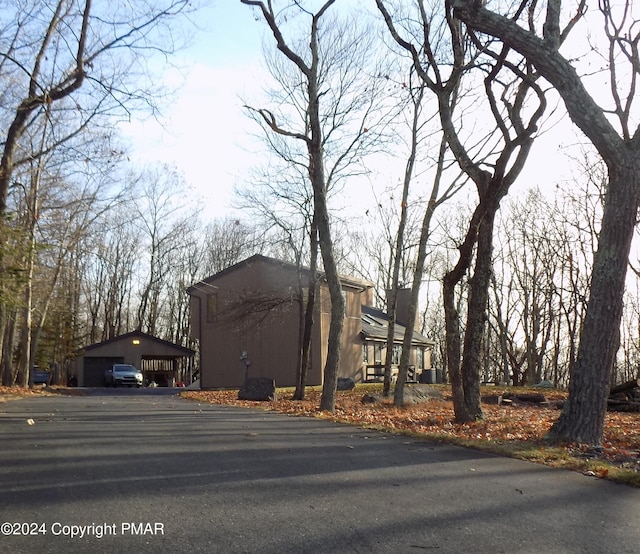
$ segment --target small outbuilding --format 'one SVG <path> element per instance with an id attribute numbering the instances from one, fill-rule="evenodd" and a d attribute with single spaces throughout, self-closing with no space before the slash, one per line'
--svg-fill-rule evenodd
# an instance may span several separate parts
<path id="1" fill-rule="evenodd" d="M 192 376 L 194 351 L 188 348 L 158 338 L 140 331 L 134 331 L 108 340 L 85 347 L 76 361 L 76 373 L 78 381 L 78 386 L 91 387 L 97 387 L 104 386 L 104 371 L 114 364 L 121 363 L 133 365 L 142 371 L 145 385 L 154 383 L 158 386 L 174 386 L 181 382 L 189 385 Z"/>

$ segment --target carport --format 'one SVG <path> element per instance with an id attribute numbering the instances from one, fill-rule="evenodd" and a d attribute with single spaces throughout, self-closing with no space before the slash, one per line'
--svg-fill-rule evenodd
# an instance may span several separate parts
<path id="1" fill-rule="evenodd" d="M 144 378 L 145 385 L 153 383 L 159 386 L 174 386 L 178 383 L 182 382 L 188 385 L 191 381 L 194 351 L 190 349 L 139 331 L 134 331 L 108 340 L 85 347 L 76 361 L 76 371 L 79 386 L 90 387 L 104 386 L 104 371 L 116 363 L 124 363 L 133 365 L 142 371 Z"/>

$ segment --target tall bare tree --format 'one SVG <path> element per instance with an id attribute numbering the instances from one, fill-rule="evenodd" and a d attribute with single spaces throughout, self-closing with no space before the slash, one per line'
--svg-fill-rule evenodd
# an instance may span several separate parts
<path id="1" fill-rule="evenodd" d="M 637 79 L 640 63 L 638 54 L 639 26 L 630 1 L 615 6 L 607 0 L 600 1 L 590 21 L 595 22 L 598 17 L 602 39 L 595 52 L 603 54 L 598 63 L 605 63 L 611 92 L 603 107 L 588 90 L 588 79 L 581 77 L 574 63 L 558 51 L 577 21 L 587 14 L 587 1 L 580 1 L 564 29 L 560 23 L 564 14 L 562 0 L 547 1 L 544 24 L 535 28 L 522 25 L 528 2 L 524 2 L 515 9 L 500 13 L 474 0 L 456 0 L 454 14 L 471 29 L 499 38 L 506 46 L 523 54 L 559 93 L 572 120 L 591 141 L 606 164 L 608 171 L 608 183 L 593 270 L 587 312 L 581 335 L 576 364 L 571 374 L 568 401 L 549 435 L 551 440 L 599 444 L 602 438 L 612 363 L 617 350 L 628 259 L 640 202 L 640 143 L 634 115 L 636 109 Z"/>
<path id="2" fill-rule="evenodd" d="M 402 184 L 401 204 L 397 231 L 391 252 L 390 277 L 386 300 L 389 319 L 386 341 L 383 392 L 385 396 L 389 394 L 391 386 L 391 368 L 394 349 L 395 325 L 397 317 L 397 303 L 400 284 L 400 273 L 407 250 L 412 250 L 412 257 L 409 300 L 403 324 L 405 329 L 398 367 L 398 372 L 394 393 L 394 404 L 400 406 L 404 405 L 404 387 L 408 377 L 410 353 L 418 314 L 418 305 L 427 257 L 432 222 L 436 209 L 462 188 L 463 183 L 454 178 L 443 192 L 441 188 L 449 163 L 447 159 L 447 143 L 444 135 L 437 133 L 441 141 L 432 149 L 438 154 L 429 156 L 433 175 L 432 185 L 425 203 L 424 211 L 415 231 L 418 235 L 416 243 L 412 248 L 406 243 L 409 193 L 415 178 L 416 167 L 422 155 L 421 151 L 425 148 L 424 125 L 433 117 L 423 115 L 427 85 L 421 75 L 416 77 L 415 66 L 410 69 L 408 110 L 411 115 L 411 121 L 409 127 L 408 150 Z M 418 83 L 413 84 L 413 76 Z"/>
<path id="3" fill-rule="evenodd" d="M 321 3 L 317 11 L 310 11 L 300 1 L 279 9 L 272 1 L 240 0 L 244 4 L 257 8 L 262 18 L 268 25 L 278 50 L 288 62 L 293 77 L 283 77 L 298 83 L 296 99 L 289 101 L 290 111 L 285 113 L 263 108 L 253 110 L 269 131 L 302 145 L 305 152 L 305 166 L 313 197 L 313 219 L 318 231 L 318 242 L 331 300 L 331 310 L 328 346 L 320 409 L 334 411 L 345 307 L 335 254 L 328 201 L 328 192 L 337 182 L 346 169 L 355 167 L 366 146 L 375 143 L 375 127 L 379 122 L 373 114 L 382 104 L 376 94 L 375 79 L 370 79 L 365 68 L 370 59 L 370 52 L 367 47 L 370 37 L 366 30 L 355 33 L 330 16 L 329 11 L 336 2 L 331 0 Z M 299 30 L 302 17 L 309 24 L 305 36 L 285 37 L 288 21 L 296 21 Z M 276 109 L 280 109 L 288 103 L 282 102 Z"/>
<path id="4" fill-rule="evenodd" d="M 314 323 L 315 301 L 318 278 L 318 245 L 317 226 L 314 219 L 313 194 L 310 190 L 306 157 L 301 155 L 296 144 L 291 144 L 286 137 L 273 132 L 264 126 L 264 120 L 259 113 L 250 109 L 249 114 L 264 130 L 262 138 L 266 144 L 268 157 L 267 167 L 254 170 L 250 184 L 236 191 L 241 209 L 251 214 L 270 242 L 270 248 L 278 259 L 292 261 L 297 268 L 297 300 L 299 308 L 298 358 L 296 372 L 296 386 L 292 399 L 303 400 L 306 394 L 306 378 L 310 364 L 312 330 Z M 291 98 L 296 96 L 297 83 L 286 84 L 279 59 L 272 59 L 268 64 L 272 73 L 284 90 L 272 91 L 275 98 L 285 95 Z"/>
<path id="5" fill-rule="evenodd" d="M 472 36 L 469 41 L 454 14 L 451 1 L 433 10 L 421 0 L 415 2 L 416 15 L 413 19 L 401 16 L 393 17 L 382 0 L 375 0 L 396 43 L 410 54 L 417 73 L 437 99 L 440 119 L 446 140 L 460 167 L 475 184 L 478 201 L 465 238 L 459 249 L 459 260 L 444 278 L 443 288 L 447 336 L 447 360 L 457 421 L 469 421 L 483 417 L 480 399 L 480 356 L 485 323 L 490 278 L 494 222 L 500 202 L 522 170 L 546 104 L 542 89 L 536 83 L 537 76 L 530 66 L 517 59 L 513 61 L 508 48 L 494 49 L 495 45 Z M 460 92 L 463 81 L 473 79 L 484 88 L 487 110 L 495 123 L 496 135 L 489 131 L 485 137 L 465 137 L 463 126 L 456 126 L 455 113 L 461 102 Z M 469 286 L 464 344 L 461 344 L 459 315 L 455 305 L 455 288 L 466 274 L 475 258 L 475 264 Z M 417 30 L 406 22 L 417 21 Z M 444 55 L 448 64 L 439 61 Z M 532 100 L 536 103 L 532 109 L 529 105 Z"/>

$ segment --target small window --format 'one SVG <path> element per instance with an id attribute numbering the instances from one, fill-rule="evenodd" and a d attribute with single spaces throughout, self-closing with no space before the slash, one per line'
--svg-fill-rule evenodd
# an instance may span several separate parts
<path id="1" fill-rule="evenodd" d="M 368 365 L 369 361 L 369 349 L 368 345 L 365 341 L 362 346 L 362 351 L 363 363 Z"/>
<path id="2" fill-rule="evenodd" d="M 397 365 L 401 364 L 400 363 L 400 359 L 402 350 L 402 346 L 400 345 L 395 345 L 393 346 L 392 355 L 392 364 Z"/>
<path id="3" fill-rule="evenodd" d="M 215 322 L 217 315 L 217 295 L 218 294 L 215 293 L 207 295 L 207 322 Z"/>
<path id="4" fill-rule="evenodd" d="M 420 369 L 424 369 L 425 367 L 425 349 L 419 346 L 416 350 L 416 358 L 417 368 Z"/>

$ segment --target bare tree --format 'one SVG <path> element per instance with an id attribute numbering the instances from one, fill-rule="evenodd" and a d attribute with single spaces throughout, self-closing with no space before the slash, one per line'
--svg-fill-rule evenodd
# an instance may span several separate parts
<path id="1" fill-rule="evenodd" d="M 299 309 L 298 358 L 296 373 L 296 386 L 292 400 L 304 400 L 306 392 L 306 378 L 310 364 L 312 330 L 314 323 L 315 299 L 318 280 L 318 236 L 313 207 L 313 194 L 308 183 L 307 163 L 302 153 L 296 151 L 297 144 L 292 145 L 285 137 L 264 127 L 264 120 L 259 112 L 250 109 L 249 113 L 264 131 L 262 137 L 266 144 L 269 156 L 268 166 L 259 174 L 257 169 L 250 185 L 236 192 L 240 200 L 240 207 L 250 213 L 269 237 L 270 249 L 277 250 L 277 258 L 294 262 L 297 269 L 297 301 Z M 270 64 L 272 74 L 277 77 L 286 90 L 283 68 L 273 59 Z M 299 85 L 295 84 L 288 89 L 288 98 L 294 98 Z M 274 96 L 278 97 L 284 91 L 274 91 Z M 302 268 L 308 263 L 306 271 Z"/>
<path id="2" fill-rule="evenodd" d="M 4 351 L 5 326 L 8 322 L 7 303 L 7 253 L 10 222 L 8 218 L 8 196 L 17 170 L 50 153 L 86 130 L 96 118 L 110 116 L 129 117 L 136 107 L 153 107 L 154 95 L 134 84 L 141 73 L 138 68 L 144 65 L 138 54 L 149 47 L 169 53 L 172 47 L 165 23 L 186 11 L 189 3 L 185 0 L 170 0 L 154 7 L 127 3 L 93 6 L 91 0 L 58 0 L 53 5 L 35 1 L 7 2 L 0 14 L 0 72 L 4 77 L 0 94 L 0 117 L 6 130 L 1 141 L 0 168 L 0 346 L 3 361 L 9 354 Z M 31 148 L 35 143 L 29 140 L 29 131 L 41 127 L 43 121 L 51 127 L 47 142 L 41 142 L 37 151 Z"/>
<path id="3" fill-rule="evenodd" d="M 394 244 L 391 250 L 393 259 L 390 268 L 391 272 L 389 286 L 387 290 L 387 300 L 388 325 L 386 343 L 386 352 L 384 370 L 383 396 L 388 396 L 391 388 L 391 369 L 395 338 L 395 324 L 397 317 L 397 301 L 400 276 L 405 248 L 405 239 L 408 216 L 408 207 L 410 187 L 414 176 L 414 170 L 417 160 L 417 152 L 421 136 L 423 100 L 425 91 L 424 83 L 414 89 L 409 85 L 412 115 L 409 130 L 409 147 L 403 180 L 398 226 Z M 406 321 L 405 326 L 413 328 L 413 321 Z M 401 387 L 403 382 L 401 378 Z"/>
<path id="4" fill-rule="evenodd" d="M 189 230 L 195 226 L 198 216 L 198 211 L 184 202 L 178 202 L 178 198 L 184 198 L 187 191 L 182 175 L 174 168 L 164 165 L 146 168 L 132 179 L 137 183 L 135 197 L 129 202 L 133 223 L 138 231 L 141 258 L 139 268 L 142 286 L 139 293 L 137 328 L 154 336 L 159 330 L 162 307 L 168 279 L 172 274 L 173 265 L 178 262 L 179 254 L 186 249 L 189 237 Z"/>
<path id="5" fill-rule="evenodd" d="M 18 327 L 21 337 L 14 366 L 18 371 L 18 382 L 23 384 L 29 381 L 42 331 L 47 321 L 49 309 L 54 301 L 60 277 L 80 241 L 96 219 L 117 200 L 117 195 L 112 197 L 109 190 L 109 181 L 100 176 L 104 174 L 112 176 L 114 156 L 110 137 L 86 132 L 58 147 L 32 159 L 29 167 L 21 165 L 15 174 L 14 186 L 10 190 L 8 205 L 15 215 L 10 226 L 23 236 L 23 245 L 15 250 L 16 256 L 20 251 L 20 281 L 24 291 L 19 317 L 10 318 Z M 33 143 L 28 149 L 34 152 L 43 152 L 50 134 L 54 132 L 54 124 L 46 117 L 42 126 L 31 126 L 24 136 L 23 144 Z M 78 160 L 75 152 L 82 148 L 92 149 L 96 159 L 90 165 Z M 14 377 L 6 376 L 4 382 L 13 382 Z M 8 354 L 12 339 L 8 337 Z M 41 356 L 41 362 L 50 362 Z M 63 177 L 74 174 L 78 177 Z"/>
<path id="6" fill-rule="evenodd" d="M 305 152 L 304 166 L 313 196 L 313 220 L 318 230 L 318 242 L 331 300 L 331 313 L 327 355 L 320 409 L 333 411 L 335 407 L 335 395 L 340 358 L 340 349 L 345 307 L 335 254 L 328 202 L 328 192 L 345 171 L 353 170 L 363 152 L 374 143 L 377 136 L 375 128 L 380 121 L 374 114 L 381 104 L 375 85 L 375 74 L 367 74 L 365 68 L 370 61 L 367 47 L 370 37 L 366 30 L 355 33 L 327 14 L 336 0 L 325 1 L 316 12 L 308 11 L 300 1 L 278 11 L 271 1 L 240 0 L 244 4 L 256 7 L 272 33 L 278 50 L 286 59 L 295 78 L 283 77 L 286 82 L 297 81 L 297 95 L 288 112 L 251 108 L 269 131 L 301 145 Z M 302 17 L 309 23 L 305 38 L 285 38 L 286 22 L 292 19 L 299 23 Z M 279 109 L 288 103 L 280 103 Z"/>
<path id="7" fill-rule="evenodd" d="M 469 49 L 467 40 L 453 14 L 451 3 L 445 2 L 444 12 L 430 13 L 422 0 L 416 0 L 418 30 L 405 32 L 409 38 L 401 36 L 399 26 L 381 0 L 375 0 L 395 41 L 411 55 L 417 73 L 437 99 L 441 123 L 448 144 L 460 167 L 475 184 L 479 201 L 470 223 L 466 237 L 459 247 L 460 256 L 457 263 L 444 278 L 443 290 L 447 333 L 447 360 L 457 421 L 469 421 L 483 417 L 480 401 L 480 357 L 487 309 L 495 215 L 503 198 L 523 167 L 546 104 L 542 89 L 536 83 L 537 76 L 529 65 L 511 59 L 509 49 L 505 47 L 494 52 L 492 43 L 472 37 L 473 48 Z M 489 131 L 483 140 L 476 137 L 465 137 L 460 127 L 456 128 L 454 114 L 461 101 L 460 94 L 461 84 L 465 78 L 482 79 L 488 111 L 494 119 L 497 138 Z M 459 316 L 455 304 L 455 288 L 471 266 L 475 249 L 475 264 L 469 290 L 464 345 L 461 344 Z M 445 65 L 438 58 L 447 55 L 449 63 Z M 480 69 L 482 77 L 475 76 L 471 69 Z M 529 106 L 533 98 L 537 104 L 532 110 Z M 443 46 L 450 48 L 450 53 L 444 54 Z"/>
<path id="8" fill-rule="evenodd" d="M 593 271 L 587 312 L 581 335 L 577 361 L 571 375 L 568 400 L 559 419 L 549 434 L 551 440 L 597 444 L 601 442 L 612 366 L 618 343 L 618 334 L 622 311 L 622 303 L 628 259 L 640 201 L 639 164 L 637 128 L 633 128 L 636 90 L 636 76 L 640 67 L 637 48 L 639 33 L 631 2 L 625 2 L 620 6 L 614 6 L 607 0 L 600 1 L 595 17 L 599 16 L 603 33 L 601 47 L 605 53 L 600 60 L 609 72 L 610 94 L 606 108 L 598 104 L 587 88 L 587 79 L 583 80 L 572 62 L 560 53 L 559 49 L 575 23 L 586 14 L 586 2 L 580 2 L 568 25 L 562 30 L 560 22 L 563 13 L 561 0 L 547 1 L 543 29 L 525 29 L 520 24 L 521 10 L 505 14 L 497 13 L 477 1 L 457 0 L 455 13 L 469 28 L 497 37 L 507 46 L 523 54 L 558 91 L 572 120 L 592 142 L 608 167 L 608 184 Z M 632 77 L 624 78 L 625 72 Z"/>
<path id="9" fill-rule="evenodd" d="M 219 272 L 236 263 L 266 248 L 265 238 L 261 231 L 256 227 L 236 218 L 214 219 L 207 223 L 201 233 L 202 237 L 201 243 L 198 248 L 201 249 L 202 258 L 197 271 L 200 279 L 205 278 Z"/>
<path id="10" fill-rule="evenodd" d="M 88 320 L 86 333 L 83 342 L 90 344 L 115 337 L 134 328 L 132 298 L 133 281 L 140 252 L 137 239 L 137 232 L 131 224 L 130 218 L 125 214 L 115 212 L 108 215 L 110 226 L 97 226 L 94 234 L 84 246 L 84 274 L 82 294 L 86 308 Z"/>
<path id="11" fill-rule="evenodd" d="M 345 273 L 376 283 L 374 302 L 377 307 L 385 308 L 387 300 L 386 291 L 392 287 L 393 269 L 398 228 L 402 211 L 402 193 L 403 183 L 399 182 L 397 186 L 390 186 L 374 195 L 375 206 L 365 210 L 364 218 L 367 223 L 358 228 L 352 228 L 345 237 Z M 408 200 L 405 228 L 404 248 L 401 253 L 398 281 L 403 287 L 410 282 L 414 267 L 415 249 L 419 239 L 420 218 L 425 202 L 422 198 Z M 374 225 L 378 221 L 384 221 L 385 225 Z"/>

